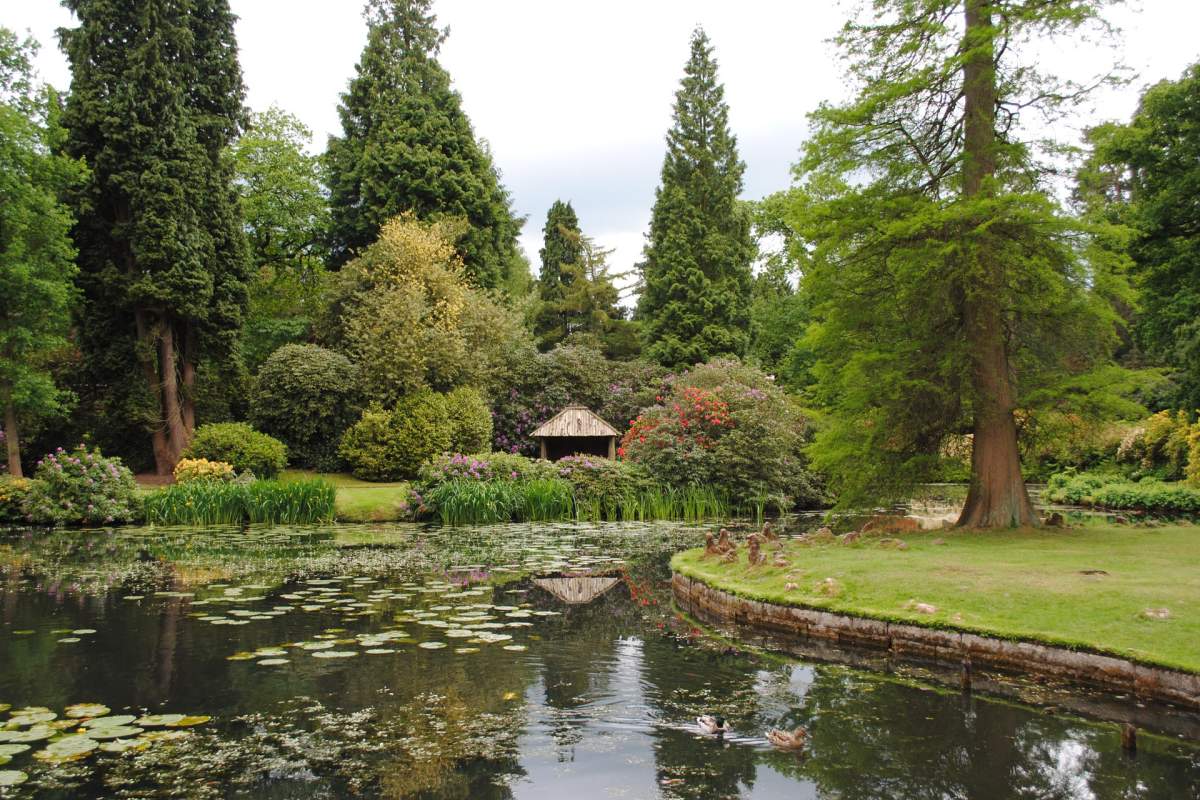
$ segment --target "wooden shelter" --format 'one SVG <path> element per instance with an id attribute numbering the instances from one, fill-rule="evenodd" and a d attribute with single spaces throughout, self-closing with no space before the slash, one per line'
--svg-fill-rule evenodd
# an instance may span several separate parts
<path id="1" fill-rule="evenodd" d="M 554 460 L 578 454 L 615 458 L 617 442 L 620 434 L 616 429 L 597 415 L 582 405 L 569 405 L 532 432 L 532 436 L 540 442 L 540 458 Z"/>
<path id="2" fill-rule="evenodd" d="M 532 582 L 565 603 L 572 604 L 584 604 L 589 603 L 611 589 L 619 583 L 619 579 L 615 577 L 597 576 L 578 576 L 572 577 L 536 578 Z"/>

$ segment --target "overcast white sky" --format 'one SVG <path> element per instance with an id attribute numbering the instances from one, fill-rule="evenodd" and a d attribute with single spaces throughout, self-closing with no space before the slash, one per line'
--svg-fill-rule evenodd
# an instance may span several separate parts
<path id="1" fill-rule="evenodd" d="M 819 0 L 607 0 L 587 3 L 576 0 L 435 0 L 439 22 L 452 30 L 441 55 L 479 135 L 488 140 L 518 212 L 529 217 L 521 241 L 535 266 L 546 210 L 556 197 L 573 202 L 585 231 L 614 250 L 613 266 L 621 270 L 638 261 L 660 167 L 673 96 L 687 56 L 690 30 L 702 23 L 714 43 L 746 172 L 746 198 L 757 198 L 788 186 L 793 162 L 807 130 L 806 113 L 843 91 L 840 66 L 826 41 L 842 23 L 848 8 Z M 339 128 L 336 107 L 366 39 L 360 0 L 230 0 L 240 19 L 237 30 L 250 107 L 261 110 L 273 102 L 298 115 L 316 133 L 316 150 Z M 1195 0 L 1146 0 L 1110 15 L 1125 30 L 1119 56 L 1140 75 L 1131 87 L 1100 97 L 1092 117 L 1125 118 L 1133 111 L 1140 88 L 1164 77 L 1177 78 L 1186 65 L 1200 58 L 1200 3 Z M 74 22 L 55 0 L 4 0 L 0 25 L 31 33 L 44 45 L 38 62 L 43 79 L 63 89 L 71 78 L 53 31 Z M 1065 66 L 1090 69 L 1112 61 L 1113 53 L 1082 46 L 1053 54 Z"/>

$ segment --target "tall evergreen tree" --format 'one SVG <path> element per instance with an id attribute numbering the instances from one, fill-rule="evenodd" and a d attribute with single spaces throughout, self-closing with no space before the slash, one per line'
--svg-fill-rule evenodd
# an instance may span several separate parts
<path id="1" fill-rule="evenodd" d="M 673 125 L 667 135 L 667 148 L 653 210 L 649 238 L 642 263 L 643 287 L 638 309 L 648 357 L 666 366 L 686 366 L 721 354 L 744 354 L 749 340 L 749 312 L 754 250 L 748 213 L 736 201 L 743 187 L 744 164 L 739 160 L 735 137 L 730 133 L 723 86 L 718 81 L 713 49 L 702 29 L 692 33 L 691 54 L 674 104 Z"/>
<path id="2" fill-rule="evenodd" d="M 520 227 L 487 149 L 477 140 L 448 74 L 436 57 L 447 31 L 437 28 L 431 0 L 368 0 L 365 11 L 369 27 L 367 44 L 339 108 L 344 134 L 330 139 L 327 153 L 333 217 L 331 266 L 339 267 L 375 240 L 385 221 L 408 211 L 427 222 L 454 215 L 465 219 L 471 228 L 458 244 L 469 274 L 480 287 L 493 288 L 503 285 L 517 257 L 516 240 Z"/>
<path id="3" fill-rule="evenodd" d="M 1105 28 L 1098 12 L 1105 0 L 1047 3 L 1036 0 L 879 0 L 839 35 L 858 93 L 847 105 L 821 107 L 801 165 L 793 219 L 811 255 L 803 285 L 815 305 L 808 340 L 816 352 L 817 397 L 831 413 L 814 446 L 814 462 L 832 476 L 844 504 L 895 497 L 936 467 L 940 447 L 955 433 L 973 433 L 971 481 L 959 524 L 968 527 L 1035 525 L 1038 521 L 1023 482 L 1018 444 L 1019 422 L 1029 423 L 1051 402 L 1070 401 L 1063 387 L 1078 374 L 1108 366 L 1118 321 L 1107 298 L 1091 289 L 1116 282 L 1103 248 L 1089 248 L 1098 230 L 1066 216 L 1046 189 L 1047 164 L 1037 141 L 1021 139 L 1023 113 L 1060 119 L 1087 91 L 1039 70 L 1030 62 L 1029 43 Z"/>
<path id="4" fill-rule="evenodd" d="M 74 301 L 75 252 L 69 236 L 72 216 L 58 198 L 62 191 L 86 175 L 82 164 L 54 152 L 62 133 L 57 123 L 57 99 L 49 88 L 36 85 L 31 64 L 37 45 L 31 41 L 20 42 L 12 32 L 0 26 L 0 198 L 0 339 L 0 410 L 9 474 L 21 476 L 21 424 L 62 409 L 65 393 L 57 386 L 49 364 L 52 355 L 66 348 L 71 306 Z"/>
<path id="5" fill-rule="evenodd" d="M 64 115 L 68 154 L 85 159 L 92 168 L 90 180 L 72 197 L 78 220 L 74 230 L 84 301 L 80 329 L 87 370 L 84 389 L 104 423 L 95 432 L 106 445 L 138 459 L 129 442 L 135 431 L 120 422 L 149 429 L 156 471 L 168 474 L 190 441 L 195 424 L 195 400 L 198 364 L 230 362 L 236 351 L 245 302 L 248 261 L 230 162 L 222 155 L 242 125 L 244 91 L 228 0 L 63 0 L 79 19 L 79 27 L 60 32 L 73 72 L 72 90 Z"/>
<path id="6" fill-rule="evenodd" d="M 570 203 L 556 200 L 548 211 L 543 233 L 543 247 L 539 250 L 540 264 L 538 283 L 539 305 L 534 324 L 534 331 L 542 348 L 548 350 L 567 336 L 569 331 L 563 303 L 567 286 L 573 274 L 568 267 L 580 264 L 583 257 L 582 236 L 577 215 Z"/>

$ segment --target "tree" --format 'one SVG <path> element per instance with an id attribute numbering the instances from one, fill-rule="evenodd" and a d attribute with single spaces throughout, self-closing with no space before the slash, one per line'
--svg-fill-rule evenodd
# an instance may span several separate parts
<path id="1" fill-rule="evenodd" d="M 1173 369 L 1180 390 L 1176 402 L 1186 409 L 1200 408 L 1200 212 L 1194 200 L 1200 183 L 1200 64 L 1194 64 L 1176 81 L 1162 81 L 1146 91 L 1130 124 L 1107 124 L 1090 131 L 1093 151 L 1081 190 L 1092 198 L 1099 198 L 1105 210 L 1133 228 L 1134 237 L 1127 250 L 1133 257 L 1142 308 L 1134 329 L 1137 343 L 1150 355 Z"/>
<path id="2" fill-rule="evenodd" d="M 369 28 L 367 44 L 339 109 L 344 135 L 330 138 L 327 155 L 333 213 L 331 265 L 337 267 L 352 259 L 375 239 L 385 221 L 408 211 L 429 222 L 452 216 L 466 219 L 469 229 L 458 245 L 468 274 L 477 285 L 490 289 L 504 285 L 517 257 L 516 238 L 521 224 L 510 210 L 510 201 L 485 146 L 476 139 L 447 73 L 435 58 L 447 33 L 437 27 L 430 0 L 368 0 L 365 12 Z"/>
<path id="3" fill-rule="evenodd" d="M 37 86 L 31 64 L 38 45 L 31 40 L 20 41 L 12 31 L 0 26 L 0 194 L 4 199 L 0 206 L 0 403 L 3 407 L 3 428 L 9 474 L 22 476 L 19 418 L 43 417 L 61 409 L 68 396 L 56 384 L 47 362 L 52 354 L 67 347 L 71 307 L 74 301 L 75 252 L 70 239 L 71 213 L 57 198 L 64 189 L 84 178 L 84 165 L 54 152 L 61 138 L 57 99 L 50 88 Z"/>
<path id="4" fill-rule="evenodd" d="M 199 365 L 235 361 L 246 298 L 247 256 L 230 160 L 223 156 L 243 122 L 243 87 L 233 30 L 234 18 L 226 0 L 145 0 L 135 3 L 112 0 L 64 0 L 79 20 L 78 27 L 60 33 L 73 73 L 72 91 L 64 113 L 67 152 L 92 166 L 91 178 L 71 198 L 78 220 L 74 230 L 84 303 L 79 324 L 88 373 L 84 380 L 92 402 L 106 411 L 97 433 L 116 449 L 128 452 L 134 429 L 149 427 L 156 472 L 168 475 L 191 439 L 195 425 L 195 395 Z M 141 386 L 129 380 L 130 374 L 141 374 Z"/>
<path id="5" fill-rule="evenodd" d="M 537 282 L 540 305 L 534 324 L 534 332 L 543 350 L 548 350 L 561 341 L 569 334 L 569 324 L 562 307 L 565 290 L 572 276 L 570 272 L 564 272 L 564 268 L 579 264 L 582 259 L 582 235 L 577 215 L 570 203 L 556 200 L 549 210 L 543 232 L 543 247 L 539 250 L 540 268 Z"/>
<path id="6" fill-rule="evenodd" d="M 253 275 L 248 287 L 249 300 L 242 351 L 248 367 L 255 370 L 278 346 L 308 339 L 312 324 L 320 313 L 320 301 L 324 286 L 326 253 L 323 246 L 327 239 L 330 215 L 321 159 L 306 152 L 313 134 L 298 118 L 273 105 L 267 111 L 251 115 L 249 127 L 230 148 L 242 215 L 245 222 Z"/>
<path id="7" fill-rule="evenodd" d="M 691 54 L 674 104 L 673 125 L 667 135 L 667 146 L 641 269 L 644 284 L 638 307 L 648 357 L 670 367 L 685 366 L 724 354 L 743 355 L 748 344 L 751 265 L 754 255 L 748 216 L 736 200 L 743 187 L 744 164 L 738 158 L 735 137 L 730 133 L 723 86 L 718 82 L 713 50 L 703 30 L 697 29 L 691 37 Z"/>
<path id="8" fill-rule="evenodd" d="M 1017 420 L 1033 413 L 1071 376 L 1108 363 L 1116 319 L 1109 304 L 1087 287 L 1114 278 L 1102 252 L 1086 247 L 1093 230 L 1063 214 L 1047 192 L 1047 155 L 1031 137 L 1022 141 L 1024 113 L 1038 111 L 1040 119 L 1061 117 L 1088 89 L 1039 72 L 1023 55 L 1022 46 L 1040 37 L 1081 36 L 1103 26 L 1095 2 L 940 0 L 920 4 L 888 0 L 873 4 L 865 19 L 848 23 L 839 37 L 859 93 L 844 106 L 823 106 L 814 116 L 815 132 L 797 169 L 801 182 L 794 195 L 793 223 L 812 253 L 804 285 L 815 305 L 808 341 L 816 350 L 817 397 L 830 409 L 831 422 L 818 436 L 813 461 L 832 475 L 844 503 L 900 494 L 936 466 L 938 449 L 950 434 L 965 430 L 974 434 L 970 487 L 959 525 L 976 527 L 1038 524 L 1021 476 Z"/>

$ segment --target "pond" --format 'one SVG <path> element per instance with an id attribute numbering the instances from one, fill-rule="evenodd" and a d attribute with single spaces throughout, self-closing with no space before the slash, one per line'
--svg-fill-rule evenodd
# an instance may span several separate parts
<path id="1" fill-rule="evenodd" d="M 0 726 L 0 762 L 4 797 L 489 798 L 1200 798 L 1200 742 L 1177 731 L 1197 720 L 1164 710 L 1160 733 L 1142 731 L 1136 757 L 1123 753 L 1115 724 L 995 696 L 952 692 L 904 673 L 885 674 L 749 651 L 676 615 L 670 604 L 668 559 L 674 551 L 701 541 L 703 530 L 671 525 L 561 525 L 452 529 L 394 525 L 185 530 L 172 529 L 0 534 Z M 766 729 L 804 724 L 812 745 L 803 755 L 772 750 L 763 737 Z M 718 739 L 699 734 L 693 719 L 704 712 L 725 715 L 734 731 Z"/>

